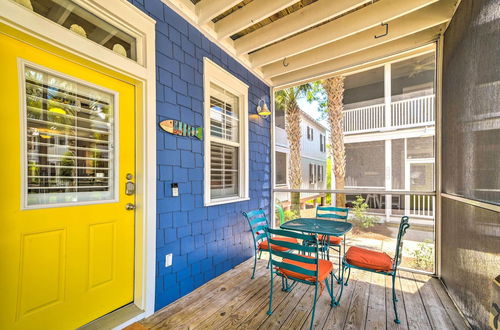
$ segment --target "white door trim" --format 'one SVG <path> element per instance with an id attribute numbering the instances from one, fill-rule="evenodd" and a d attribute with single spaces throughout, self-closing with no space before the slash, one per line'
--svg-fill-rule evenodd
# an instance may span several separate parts
<path id="1" fill-rule="evenodd" d="M 156 221 L 156 129 L 156 107 L 155 21 L 125 0 L 109 1 L 87 0 L 72 0 L 76 3 L 120 28 L 124 28 L 138 38 L 138 62 L 128 59 L 74 33 L 16 3 L 9 1 L 0 1 L 0 22 L 65 51 L 139 81 L 142 86 L 142 108 L 136 114 L 136 220 L 134 304 L 143 312 L 118 326 L 122 327 L 153 314 L 155 297 Z"/>

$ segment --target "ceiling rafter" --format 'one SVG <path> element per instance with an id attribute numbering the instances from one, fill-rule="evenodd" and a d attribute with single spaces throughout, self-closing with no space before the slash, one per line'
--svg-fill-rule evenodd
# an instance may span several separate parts
<path id="1" fill-rule="evenodd" d="M 195 11 L 197 16 L 197 22 L 202 25 L 207 23 L 219 15 L 223 13 L 232 7 L 238 4 L 242 0 L 203 0 L 197 3 L 195 7 Z"/>
<path id="2" fill-rule="evenodd" d="M 384 61 L 389 57 L 416 49 L 418 49 L 417 52 L 422 52 L 435 47 L 430 43 L 435 40 L 444 29 L 446 25 L 442 24 L 390 42 L 351 54 L 324 62 L 299 70 L 272 78 L 273 85 L 281 88 L 285 88 L 295 84 L 318 80 L 347 71 L 360 66 L 372 66 Z"/>
<path id="3" fill-rule="evenodd" d="M 255 0 L 242 2 L 237 0 L 161 0 L 196 27 L 207 37 L 261 79 L 272 86 L 290 84 L 291 80 L 302 81 L 308 77 L 338 70 L 339 66 L 347 67 L 360 59 L 371 61 L 370 54 L 377 54 L 382 58 L 393 51 L 400 51 L 404 42 L 411 44 L 412 37 L 420 38 L 411 45 L 430 41 L 433 36 L 422 32 L 437 29 L 442 32 L 441 24 L 449 22 L 460 0 L 285 0 Z M 389 35 L 376 39 L 374 35 L 384 33 L 384 28 L 380 24 L 389 22 Z"/>
<path id="4" fill-rule="evenodd" d="M 223 18 L 215 23 L 214 27 L 219 40 L 222 40 L 260 21 L 285 8 L 300 0 L 254 0 L 240 9 Z"/>
<path id="5" fill-rule="evenodd" d="M 424 8 L 393 20 L 389 21 L 389 34 L 381 38 L 374 38 L 374 36 L 382 32 L 382 27 L 378 26 L 308 51 L 288 58 L 286 67 L 281 61 L 272 63 L 261 68 L 264 75 L 267 78 L 283 74 L 346 55 L 384 43 L 401 38 L 437 25 L 447 22 L 450 18 L 450 10 L 454 9 L 448 4 L 452 1 L 441 1 Z M 250 57 L 251 63 L 255 66 L 254 60 Z"/>
<path id="6" fill-rule="evenodd" d="M 436 2 L 437 0 L 382 0 L 374 4 L 367 6 L 359 10 L 307 31 L 253 53 L 249 56 L 254 66 L 261 66 L 310 50 L 362 31 L 378 26 L 381 22 L 390 20 L 412 12 L 422 7 Z"/>
<path id="7" fill-rule="evenodd" d="M 307 6 L 300 10 L 292 13 L 261 28 L 240 38 L 235 40 L 234 44 L 238 54 L 248 53 L 294 34 L 349 11 L 359 6 L 372 1 L 370 0 L 341 0 L 332 2 L 331 0 L 319 0 Z"/>

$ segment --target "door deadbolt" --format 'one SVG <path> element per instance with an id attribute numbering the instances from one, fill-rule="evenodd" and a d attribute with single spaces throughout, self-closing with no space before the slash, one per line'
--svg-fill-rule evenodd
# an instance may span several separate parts
<path id="1" fill-rule="evenodd" d="M 136 206 L 135 205 L 131 203 L 127 203 L 125 206 L 126 210 L 135 210 Z"/>
<path id="2" fill-rule="evenodd" d="M 129 181 L 127 182 L 126 183 L 125 190 L 125 194 L 131 196 L 129 195 L 134 195 L 135 191 L 135 184 L 133 182 Z"/>

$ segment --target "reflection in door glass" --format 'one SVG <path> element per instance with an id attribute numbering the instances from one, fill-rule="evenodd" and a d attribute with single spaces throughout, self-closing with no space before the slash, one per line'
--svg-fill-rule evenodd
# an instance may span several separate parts
<path id="1" fill-rule="evenodd" d="M 26 124 L 26 150 L 25 189 L 27 206 L 109 200 L 114 198 L 113 178 L 114 174 L 114 96 L 110 93 L 35 69 L 28 67 L 25 70 Z"/>

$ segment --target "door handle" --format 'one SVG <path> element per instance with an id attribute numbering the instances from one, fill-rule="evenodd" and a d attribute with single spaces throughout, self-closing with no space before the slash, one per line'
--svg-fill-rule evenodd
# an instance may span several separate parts
<path id="1" fill-rule="evenodd" d="M 132 203 L 127 203 L 125 206 L 126 210 L 135 210 L 136 208 L 136 206 Z"/>

